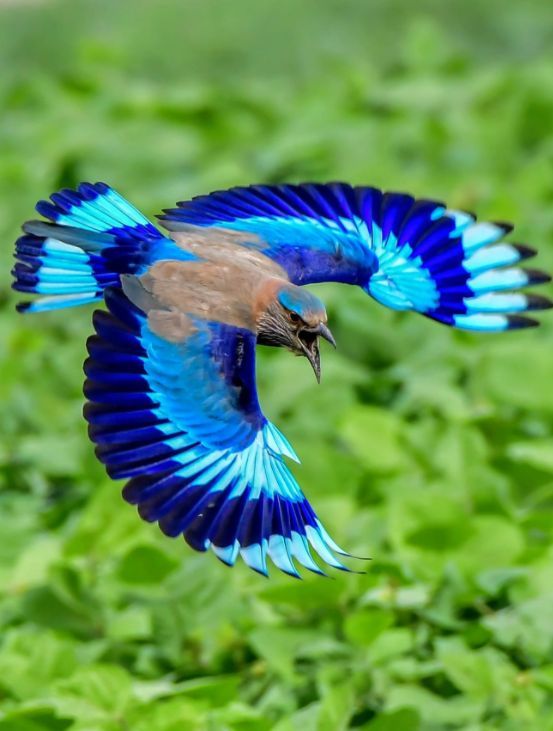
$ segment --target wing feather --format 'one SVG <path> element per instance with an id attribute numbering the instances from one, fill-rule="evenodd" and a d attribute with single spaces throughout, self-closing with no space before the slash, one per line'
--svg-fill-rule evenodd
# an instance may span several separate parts
<path id="1" fill-rule="evenodd" d="M 183 342 L 166 342 L 150 329 L 148 317 L 118 289 L 106 290 L 107 313 L 95 313 L 96 335 L 89 340 L 89 358 L 85 364 L 87 405 L 84 411 L 98 455 L 112 477 L 130 478 L 122 493 L 128 502 L 137 506 L 142 519 L 159 523 L 161 530 L 169 536 L 183 535 L 192 548 L 203 551 L 211 548 L 218 558 L 232 566 L 240 555 L 248 566 L 263 574 L 267 573 L 267 558 L 287 574 L 299 575 L 295 563 L 315 572 L 322 573 L 309 549 L 331 566 L 346 569 L 335 554 L 347 555 L 328 536 L 286 465 L 283 457 L 298 458 L 281 432 L 264 417 L 259 406 L 255 386 L 255 334 L 245 329 L 213 322 L 194 321 L 194 329 Z M 238 345 L 241 355 L 239 364 L 235 358 Z"/>
<path id="2" fill-rule="evenodd" d="M 520 268 L 517 264 L 536 253 L 528 247 L 500 242 L 513 227 L 505 223 L 477 222 L 473 214 L 449 209 L 441 202 L 416 199 L 404 193 L 386 193 L 371 187 L 355 187 L 342 183 L 307 183 L 299 185 L 257 186 L 235 188 L 180 202 L 177 208 L 166 210 L 160 219 L 169 229 L 187 224 L 203 228 L 223 227 L 227 230 L 257 235 L 264 244 L 261 252 L 283 267 L 295 284 L 333 281 L 359 285 L 381 303 L 398 310 L 414 310 L 445 324 L 467 330 L 499 331 L 536 325 L 536 321 L 519 314 L 537 309 L 533 296 L 519 293 L 514 300 L 497 300 L 498 309 L 490 309 L 495 301 L 487 301 L 486 310 L 477 309 L 483 294 L 515 290 L 550 280 L 542 272 Z M 540 310 L 551 306 L 550 300 L 541 299 Z M 508 309 L 508 302 L 513 302 L 513 309 Z"/>

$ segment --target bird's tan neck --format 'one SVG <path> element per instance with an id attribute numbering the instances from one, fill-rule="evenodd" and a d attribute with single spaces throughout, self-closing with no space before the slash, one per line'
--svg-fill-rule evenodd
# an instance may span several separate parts
<path id="1" fill-rule="evenodd" d="M 266 277 L 259 282 L 254 292 L 253 307 L 254 317 L 257 323 L 260 317 L 275 303 L 278 292 L 287 281 L 287 280 L 277 277 Z"/>

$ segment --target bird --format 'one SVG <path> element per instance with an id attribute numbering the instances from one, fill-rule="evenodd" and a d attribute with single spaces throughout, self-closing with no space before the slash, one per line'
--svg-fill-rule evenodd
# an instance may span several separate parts
<path id="1" fill-rule="evenodd" d="M 21 313 L 37 313 L 104 301 L 106 307 L 93 312 L 94 333 L 87 342 L 84 415 L 96 453 L 112 479 L 127 479 L 122 495 L 146 522 L 156 522 L 167 537 L 182 536 L 195 551 L 210 551 L 231 567 L 241 558 L 252 570 L 267 576 L 270 563 L 292 577 L 302 577 L 301 567 L 324 576 L 329 567 L 347 571 L 350 554 L 336 543 L 317 516 L 288 467 L 288 460 L 300 462 L 291 444 L 261 410 L 256 385 L 256 345 L 279 347 L 306 358 L 320 380 L 320 339 L 336 347 L 323 301 L 304 285 L 333 282 L 358 286 L 379 303 L 395 310 L 412 310 L 449 327 L 484 333 L 523 329 L 539 324 L 527 314 L 553 306 L 547 296 L 523 293 L 522 288 L 551 280 L 544 272 L 518 265 L 536 254 L 533 248 L 503 240 L 513 227 L 503 222 L 478 222 L 475 215 L 433 200 L 344 183 L 261 184 L 233 188 L 198 196 L 163 210 L 156 226 L 108 184 L 83 182 L 73 189 L 63 189 L 35 205 L 40 219 L 26 221 L 15 247 L 14 290 L 40 296 L 16 305 Z"/>

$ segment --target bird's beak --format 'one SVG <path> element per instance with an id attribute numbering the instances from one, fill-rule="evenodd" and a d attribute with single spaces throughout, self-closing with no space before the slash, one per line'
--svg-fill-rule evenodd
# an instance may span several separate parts
<path id="1" fill-rule="evenodd" d="M 326 324 L 320 323 L 316 331 L 336 349 L 336 342 L 330 330 Z"/>
<path id="2" fill-rule="evenodd" d="M 320 361 L 320 353 L 319 346 L 318 337 L 313 340 L 310 347 L 304 346 L 304 352 L 312 367 L 316 377 L 318 383 L 320 383 L 321 370 Z"/>
<path id="3" fill-rule="evenodd" d="M 324 323 L 320 323 L 315 329 L 305 330 L 300 334 L 300 342 L 303 352 L 310 363 L 314 372 L 318 383 L 320 383 L 321 371 L 319 341 L 319 336 L 324 338 L 336 348 L 336 343 L 332 334 L 328 327 Z"/>

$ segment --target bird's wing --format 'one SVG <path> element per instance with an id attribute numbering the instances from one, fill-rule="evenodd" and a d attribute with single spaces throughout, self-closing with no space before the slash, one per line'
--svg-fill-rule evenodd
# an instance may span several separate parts
<path id="1" fill-rule="evenodd" d="M 298 576 L 295 562 L 315 572 L 321 572 L 309 549 L 333 567 L 345 568 L 334 553 L 348 555 L 330 539 L 285 463 L 284 457 L 297 459 L 289 443 L 260 410 L 255 383 L 255 334 L 248 329 L 195 318 L 175 309 L 149 309 L 148 314 L 131 302 L 123 291 L 113 288 L 106 290 L 107 312 L 97 311 L 94 317 L 96 334 L 88 340 L 89 357 L 85 364 L 87 405 L 85 411 L 91 437 L 97 446 L 97 454 L 113 478 L 130 478 L 123 491 L 126 500 L 137 506 L 142 519 L 158 522 L 163 532 L 171 536 L 183 535 L 191 546 L 201 552 L 211 548 L 223 562 L 233 565 L 239 554 L 252 569 L 266 574 L 267 555 L 279 569 Z"/>
<path id="2" fill-rule="evenodd" d="M 257 236 L 263 253 L 284 268 L 293 283 L 300 284 L 329 281 L 357 284 L 381 303 L 398 310 L 414 310 L 445 324 L 469 330 L 498 331 L 538 324 L 533 320 L 519 315 L 524 312 L 548 308 L 551 303 L 546 298 L 512 291 L 551 279 L 541 272 L 515 266 L 536 253 L 529 247 L 499 241 L 513 228 L 509 224 L 478 222 L 472 214 L 448 209 L 441 202 L 418 200 L 407 194 L 382 192 L 376 188 L 356 187 L 341 183 L 292 185 L 239 187 L 178 203 L 176 208 L 166 210 L 159 220 L 170 231 L 177 232 L 188 227 L 217 227 Z"/>

